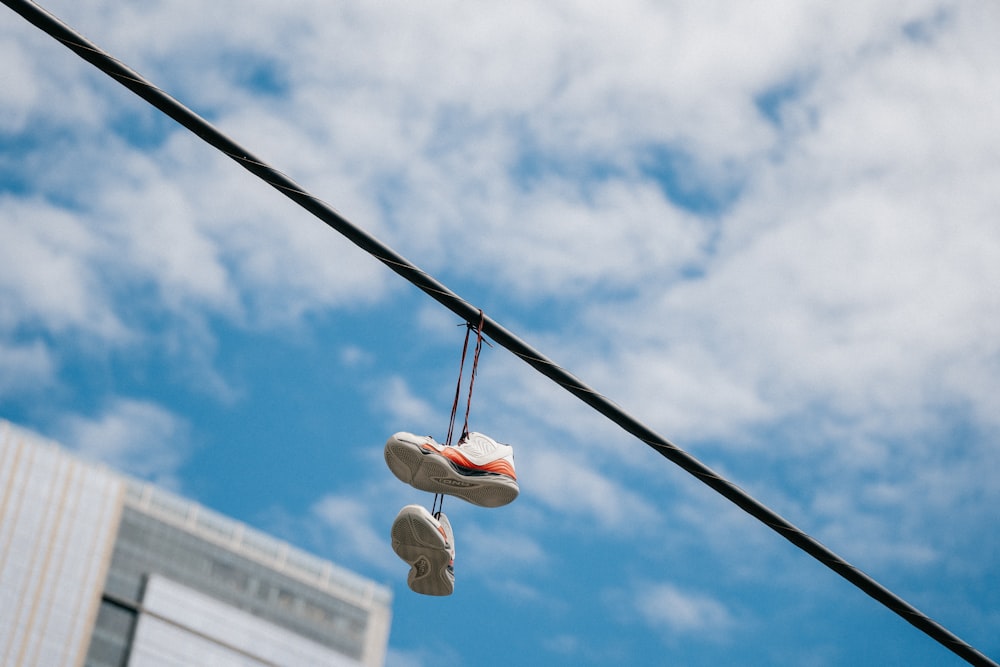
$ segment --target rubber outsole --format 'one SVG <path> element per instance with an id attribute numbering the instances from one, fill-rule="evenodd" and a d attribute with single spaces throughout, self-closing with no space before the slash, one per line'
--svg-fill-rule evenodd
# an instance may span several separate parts
<path id="1" fill-rule="evenodd" d="M 391 531 L 392 548 L 397 555 L 411 566 L 407 579 L 408 586 L 415 592 L 426 595 L 437 596 L 446 596 L 452 594 L 454 589 L 454 574 L 448 569 L 452 559 L 444 538 L 433 525 L 429 524 L 416 508 L 407 507 L 402 510 L 394 522 Z"/>
<path id="2" fill-rule="evenodd" d="M 384 454 L 387 465 L 396 477 L 415 488 L 432 493 L 455 496 L 478 506 L 494 508 L 508 504 L 520 495 L 517 482 L 501 474 L 470 470 L 464 470 L 439 453 L 421 448 L 418 444 L 391 437 L 386 444 Z"/>

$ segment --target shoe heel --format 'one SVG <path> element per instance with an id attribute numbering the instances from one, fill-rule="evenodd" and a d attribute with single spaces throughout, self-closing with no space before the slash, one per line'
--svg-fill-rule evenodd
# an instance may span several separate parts
<path id="1" fill-rule="evenodd" d="M 384 456 L 387 465 L 393 474 L 402 481 L 408 484 L 412 483 L 422 464 L 423 455 L 415 445 L 395 441 L 391 441 L 385 445 Z"/>
<path id="2" fill-rule="evenodd" d="M 483 507 L 492 508 L 500 507 L 511 503 L 518 497 L 519 493 L 518 487 L 504 483 L 495 482 L 489 485 L 485 485 L 471 491 L 466 499 L 470 502 Z"/>

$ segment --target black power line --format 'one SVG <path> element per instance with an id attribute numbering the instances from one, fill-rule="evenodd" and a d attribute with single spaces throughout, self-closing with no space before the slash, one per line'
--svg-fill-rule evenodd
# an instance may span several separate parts
<path id="1" fill-rule="evenodd" d="M 178 101 L 102 50 L 30 0 L 0 0 L 20 15 L 252 173 L 285 195 L 467 322 L 472 326 L 478 326 L 482 312 L 377 239 L 349 221 L 324 202 L 307 192 L 289 178 L 249 152 Z M 939 643 L 973 665 L 1000 666 L 813 538 L 690 455 L 643 424 L 606 398 L 532 348 L 488 316 L 483 316 L 482 330 L 484 334 L 574 395 L 595 410 L 710 487 Z"/>

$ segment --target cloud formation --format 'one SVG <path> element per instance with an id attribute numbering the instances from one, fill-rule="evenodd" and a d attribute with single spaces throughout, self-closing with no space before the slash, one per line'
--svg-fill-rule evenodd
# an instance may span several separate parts
<path id="1" fill-rule="evenodd" d="M 103 463 L 110 467 L 172 489 L 179 487 L 178 475 L 190 448 L 188 426 L 185 421 L 154 403 L 129 399 L 113 400 L 97 417 L 68 416 L 63 419 L 60 428 L 60 441 L 68 444 L 82 457 Z"/>
<path id="2" fill-rule="evenodd" d="M 709 596 L 697 593 L 685 592 L 670 583 L 662 582 L 642 586 L 636 595 L 636 608 L 643 620 L 652 626 L 673 634 L 718 634 L 724 632 L 733 622 L 731 614 L 725 606 Z"/>

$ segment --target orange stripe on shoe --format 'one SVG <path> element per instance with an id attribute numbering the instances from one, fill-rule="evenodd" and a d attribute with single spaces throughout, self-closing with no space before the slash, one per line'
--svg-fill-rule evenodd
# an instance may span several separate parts
<path id="1" fill-rule="evenodd" d="M 504 459 L 499 459 L 482 465 L 478 465 L 469 460 L 468 458 L 455 448 L 448 447 L 443 450 L 441 454 L 453 462 L 466 468 L 508 476 L 516 481 L 516 477 L 514 469 L 511 463 Z"/>

